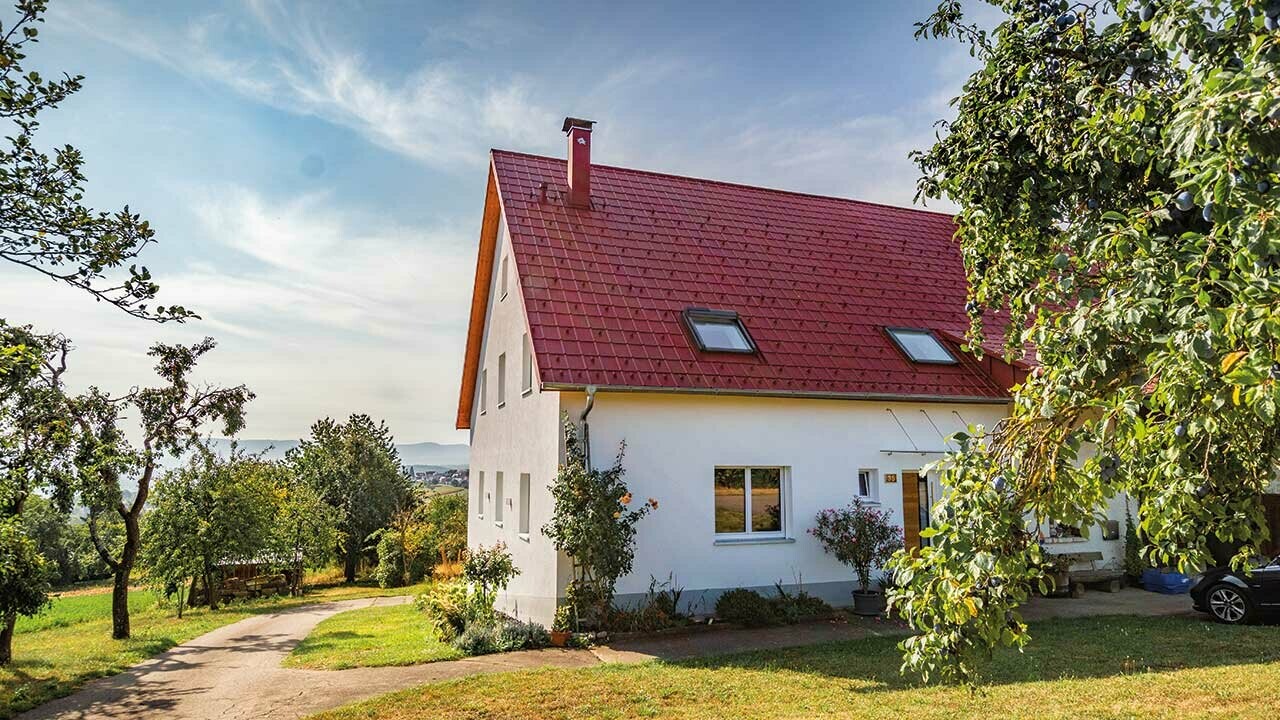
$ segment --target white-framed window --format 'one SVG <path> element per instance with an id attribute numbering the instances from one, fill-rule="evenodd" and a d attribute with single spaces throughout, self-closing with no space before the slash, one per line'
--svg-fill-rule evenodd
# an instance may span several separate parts
<path id="1" fill-rule="evenodd" d="M 519 477 L 519 515 L 518 532 L 527 539 L 530 531 L 530 510 L 531 476 L 529 473 L 521 473 Z"/>
<path id="2" fill-rule="evenodd" d="M 864 500 L 875 502 L 879 501 L 879 475 L 877 470 L 864 468 L 857 471 L 857 495 Z"/>
<path id="3" fill-rule="evenodd" d="M 495 525 L 502 526 L 504 515 L 504 476 L 502 471 L 496 471 L 494 478 L 494 508 L 493 515 Z"/>
<path id="4" fill-rule="evenodd" d="M 504 406 L 506 401 L 506 353 L 501 353 L 498 358 L 497 401 L 497 406 L 500 408 Z"/>
<path id="5" fill-rule="evenodd" d="M 521 384 L 522 394 L 527 394 L 532 392 L 533 380 L 533 366 L 531 342 L 528 333 L 524 333 L 522 341 L 522 377 Z"/>
<path id="6" fill-rule="evenodd" d="M 508 294 L 508 259 L 505 255 L 501 260 L 500 279 L 500 301 L 505 299 Z"/>
<path id="7" fill-rule="evenodd" d="M 484 509 L 486 500 L 485 493 L 485 476 L 484 471 L 479 471 L 477 481 L 477 498 L 476 515 L 478 519 L 484 519 Z"/>
<path id="8" fill-rule="evenodd" d="M 482 415 L 487 412 L 487 369 L 482 369 L 480 379 L 480 388 L 479 392 L 480 398 L 480 404 L 479 413 Z"/>
<path id="9" fill-rule="evenodd" d="M 717 467 L 714 472 L 715 532 L 716 536 L 743 537 L 785 537 L 787 492 L 785 467 Z"/>

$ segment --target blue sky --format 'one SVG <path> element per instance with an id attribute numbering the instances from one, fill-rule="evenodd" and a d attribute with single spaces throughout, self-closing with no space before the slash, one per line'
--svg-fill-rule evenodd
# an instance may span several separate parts
<path id="1" fill-rule="evenodd" d="M 934 120 L 944 117 L 973 62 L 953 43 L 913 41 L 913 22 L 929 14 L 930 2 L 750 3 L 564 3 L 278 2 L 267 0 L 185 3 L 54 0 L 39 44 L 29 55 L 34 69 L 85 74 L 85 90 L 42 120 L 44 146 L 72 142 L 87 155 L 88 201 L 101 209 L 128 204 L 156 226 L 160 243 L 143 255 L 162 287 L 161 300 L 184 304 L 205 318 L 182 326 L 145 324 L 19 269 L 0 268 L 0 306 L 6 319 L 66 333 L 77 345 L 72 382 L 120 391 L 152 380 L 144 349 L 154 341 L 187 342 L 209 333 L 221 344 L 203 363 L 203 379 L 248 385 L 257 393 L 244 437 L 297 438 L 318 417 L 363 412 L 388 420 L 399 441 L 466 441 L 453 427 L 489 147 L 562 155 L 564 115 L 595 118 L 594 159 L 599 162 L 906 205 L 912 202 L 916 172 L 905 155 L 932 142 Z"/>

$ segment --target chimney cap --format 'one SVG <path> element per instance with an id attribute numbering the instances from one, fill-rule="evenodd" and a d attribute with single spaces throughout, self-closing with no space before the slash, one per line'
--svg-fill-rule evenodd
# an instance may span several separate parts
<path id="1" fill-rule="evenodd" d="M 568 133 L 573 128 L 581 128 L 590 131 L 595 123 L 595 121 L 570 117 L 566 117 L 563 124 L 562 131 Z"/>

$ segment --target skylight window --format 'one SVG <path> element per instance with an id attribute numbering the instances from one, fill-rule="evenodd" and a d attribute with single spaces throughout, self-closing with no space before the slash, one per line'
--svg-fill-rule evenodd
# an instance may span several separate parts
<path id="1" fill-rule="evenodd" d="M 695 308 L 684 311 L 684 318 L 700 350 L 714 352 L 755 353 L 757 349 L 747 332 L 736 312 Z"/>
<path id="2" fill-rule="evenodd" d="M 903 353 L 907 355 L 910 360 L 917 363 L 940 364 L 956 364 L 957 360 L 939 341 L 929 330 L 905 328 L 886 328 L 887 333 Z"/>

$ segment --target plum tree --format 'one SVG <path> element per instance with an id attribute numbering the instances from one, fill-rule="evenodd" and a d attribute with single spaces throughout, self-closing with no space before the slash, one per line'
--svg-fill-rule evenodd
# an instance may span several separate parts
<path id="1" fill-rule="evenodd" d="M 913 156 L 922 170 L 919 195 L 957 203 L 957 235 L 970 283 L 970 346 L 980 353 L 986 334 L 1002 335 L 1009 358 L 1021 357 L 1038 366 L 1013 392 L 1011 416 L 993 428 L 977 428 L 959 438 L 961 450 L 939 465 L 947 490 L 934 512 L 930 546 L 895 558 L 893 604 L 918 632 L 904 643 L 904 668 L 931 678 L 974 680 L 984 658 L 999 645 L 1022 647 L 1030 636 L 1016 609 L 1034 588 L 1047 586 L 1047 564 L 1033 522 L 1047 519 L 1084 528 L 1098 525 L 1103 504 L 1120 493 L 1131 498 L 1147 563 L 1191 569 L 1211 562 L 1243 563 L 1267 536 L 1259 496 L 1276 476 L 1280 442 L 1280 200 L 1268 190 L 1280 168 L 1280 35 L 1269 29 L 1280 12 L 1277 0 L 1168 0 L 1140 5 L 1126 0 L 1045 3 L 993 0 L 1004 16 L 993 30 L 968 23 L 957 0 L 946 0 L 916 29 L 919 37 L 949 37 L 967 44 L 982 66 L 965 82 L 954 121 L 943 123 L 936 145 Z M 1077 19 L 1062 29 L 1067 12 Z"/>

